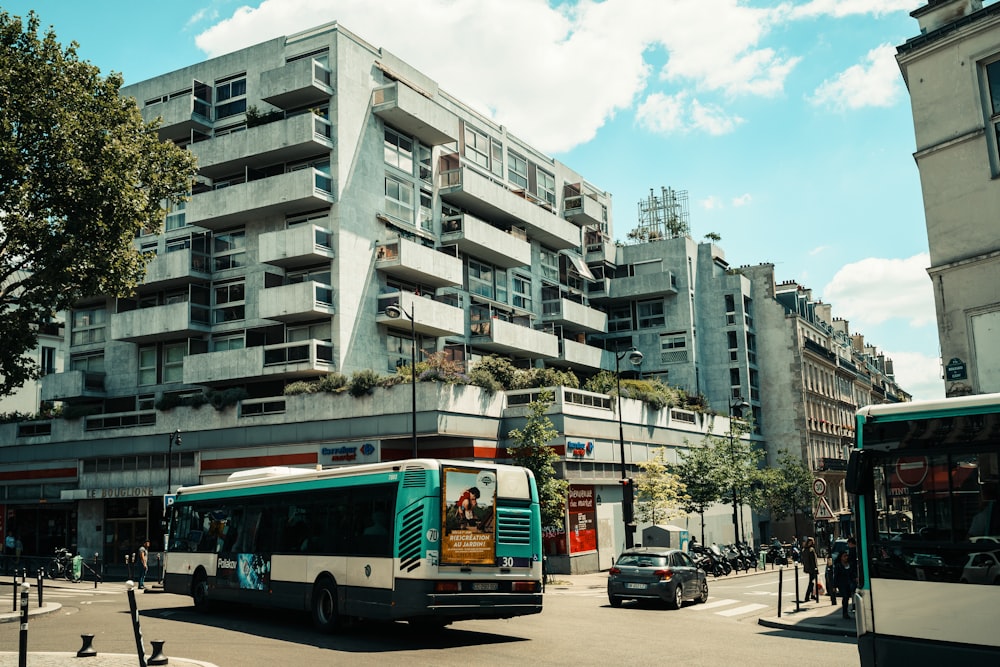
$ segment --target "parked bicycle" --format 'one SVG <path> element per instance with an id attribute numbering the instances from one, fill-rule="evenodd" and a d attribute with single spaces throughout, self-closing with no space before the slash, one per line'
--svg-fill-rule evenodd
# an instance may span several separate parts
<path id="1" fill-rule="evenodd" d="M 54 558 L 50 561 L 48 573 L 49 577 L 53 579 L 62 577 L 70 581 L 75 582 L 80 581 L 79 573 L 74 568 L 74 556 L 68 549 L 60 547 L 56 549 Z"/>

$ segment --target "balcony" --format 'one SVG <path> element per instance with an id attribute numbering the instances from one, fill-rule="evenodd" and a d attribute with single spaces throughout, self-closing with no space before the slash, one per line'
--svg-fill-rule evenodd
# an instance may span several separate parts
<path id="1" fill-rule="evenodd" d="M 332 287 L 312 281 L 303 282 L 267 288 L 258 292 L 259 302 L 259 317 L 288 323 L 292 322 L 330 317 L 334 314 L 333 295 Z"/>
<path id="2" fill-rule="evenodd" d="M 572 184 L 564 187 L 564 218 L 580 226 L 606 226 L 608 221 L 608 203 L 600 201 L 598 194 L 584 184 Z"/>
<path id="3" fill-rule="evenodd" d="M 473 321 L 471 326 L 472 342 L 476 347 L 519 357 L 545 358 L 554 359 L 559 357 L 559 340 L 555 335 L 537 330 L 498 318 L 492 318 L 488 320 Z"/>
<path id="4" fill-rule="evenodd" d="M 329 230 L 314 224 L 301 224 L 291 228 L 261 234 L 258 238 L 258 256 L 260 262 L 286 268 L 295 268 L 301 266 L 313 265 L 334 258 L 332 234 Z"/>
<path id="5" fill-rule="evenodd" d="M 439 176 L 441 197 L 476 215 L 500 223 L 524 228 L 528 236 L 553 249 L 564 249 L 579 248 L 581 243 L 580 229 L 571 223 L 530 199 L 522 192 L 515 192 L 499 182 L 466 165 L 457 165 L 457 157 L 453 154 L 442 159 L 444 167 Z"/>
<path id="6" fill-rule="evenodd" d="M 106 397 L 105 383 L 105 373 L 76 370 L 62 372 L 45 375 L 41 379 L 40 400 L 45 401 L 66 401 L 71 402 L 76 399 L 101 398 Z"/>
<path id="7" fill-rule="evenodd" d="M 146 104 L 141 110 L 143 121 L 148 123 L 161 116 L 163 120 L 158 130 L 158 134 L 161 139 L 173 141 L 186 139 L 190 140 L 192 132 L 206 133 L 210 132 L 213 125 L 211 118 L 211 106 L 198 99 L 192 94 L 188 93 L 154 104 Z"/>
<path id="8" fill-rule="evenodd" d="M 329 68 L 317 60 L 310 58 L 303 58 L 274 69 L 260 73 L 259 88 L 260 96 L 263 101 L 282 109 L 301 107 L 308 105 L 328 103 L 333 94 L 332 81 L 332 74 Z"/>
<path id="9" fill-rule="evenodd" d="M 110 318 L 110 339 L 138 343 L 146 343 L 200 335 L 210 330 L 210 315 L 208 307 L 185 301 L 166 305 L 156 306 L 112 314 Z"/>
<path id="10" fill-rule="evenodd" d="M 557 324 L 570 331 L 580 331 L 598 333 L 607 332 L 607 314 L 601 311 L 565 298 L 555 300 L 543 302 L 542 320 L 547 323 Z"/>
<path id="11" fill-rule="evenodd" d="M 406 281 L 441 287 L 452 286 L 461 286 L 463 282 L 463 262 L 458 258 L 407 239 L 398 238 L 377 246 L 375 268 L 380 271 Z"/>
<path id="12" fill-rule="evenodd" d="M 270 215 L 287 215 L 313 210 L 330 205 L 334 202 L 332 181 L 329 175 L 317 169 L 307 168 L 256 180 L 246 181 L 224 187 L 216 182 L 213 190 L 195 194 L 186 207 L 187 223 L 216 231 L 245 224 Z"/>
<path id="13" fill-rule="evenodd" d="M 333 347 L 329 341 L 309 340 L 232 350 L 228 350 L 188 356 L 184 358 L 183 383 L 201 385 L 230 384 L 234 381 L 265 376 L 274 376 L 286 379 L 296 379 L 323 376 L 334 370 Z"/>
<path id="14" fill-rule="evenodd" d="M 585 261 L 589 263 L 594 262 L 599 262 L 609 264 L 617 264 L 617 247 L 614 241 L 602 235 L 600 236 L 596 235 L 585 240 Z"/>
<path id="15" fill-rule="evenodd" d="M 209 280 L 211 275 L 208 255 L 204 253 L 195 253 L 190 247 L 157 255 L 147 264 L 145 277 L 143 284 L 147 286 L 154 286 L 160 289 L 170 289 L 196 281 L 204 281 Z"/>
<path id="16" fill-rule="evenodd" d="M 376 322 L 398 331 L 408 334 L 411 328 L 410 320 L 406 315 L 396 318 L 391 318 L 385 314 L 385 308 L 391 305 L 401 306 L 405 312 L 414 318 L 413 329 L 421 335 L 434 337 L 453 336 L 463 336 L 465 332 L 464 310 L 440 298 L 431 298 L 415 295 L 410 292 L 397 292 L 379 295 L 378 300 L 378 312 Z"/>
<path id="17" fill-rule="evenodd" d="M 508 233 L 469 214 L 461 214 L 457 216 L 445 217 L 442 221 L 441 241 L 445 244 L 453 243 L 463 252 L 503 268 L 511 268 L 531 265 L 531 247 L 522 229 L 514 228 Z"/>
<path id="18" fill-rule="evenodd" d="M 550 363 L 561 366 L 590 371 L 608 367 L 603 365 L 603 359 L 607 352 L 602 349 L 566 338 L 559 338 L 560 347 L 558 360 Z"/>
<path id="19" fill-rule="evenodd" d="M 614 299 L 629 298 L 639 298 L 658 297 L 676 295 L 678 291 L 676 287 L 672 272 L 668 271 L 619 278 L 609 279 L 607 291 L 608 298 Z"/>
<path id="20" fill-rule="evenodd" d="M 459 125 L 457 116 L 406 85 L 397 82 L 374 89 L 372 99 L 373 113 L 395 129 L 415 137 L 424 143 L 433 146 L 457 141 L 459 134 Z"/>
<path id="21" fill-rule="evenodd" d="M 329 154 L 333 146 L 331 125 L 329 121 L 312 113 L 302 113 L 285 119 L 254 126 L 245 130 L 190 144 L 189 149 L 198 159 L 199 174 L 211 179 L 216 179 L 241 171 L 245 168 L 260 169 L 276 164 L 296 162 Z"/>

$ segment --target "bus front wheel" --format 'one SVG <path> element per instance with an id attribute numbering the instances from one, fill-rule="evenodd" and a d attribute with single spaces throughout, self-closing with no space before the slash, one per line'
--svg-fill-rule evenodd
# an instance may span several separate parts
<path id="1" fill-rule="evenodd" d="M 316 583 L 312 598 L 312 615 L 314 627 L 323 632 L 328 633 L 336 631 L 339 626 L 339 618 L 337 610 L 337 597 L 335 584 L 328 580 Z"/>
<path id="2" fill-rule="evenodd" d="M 207 612 L 210 608 L 209 591 L 207 577 L 204 572 L 199 570 L 194 579 L 191 592 L 195 609 L 200 612 Z"/>

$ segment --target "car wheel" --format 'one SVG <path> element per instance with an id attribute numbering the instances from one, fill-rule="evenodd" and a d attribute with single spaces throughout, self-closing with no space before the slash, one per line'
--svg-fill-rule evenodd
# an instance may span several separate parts
<path id="1" fill-rule="evenodd" d="M 709 597 L 709 591 L 707 581 L 703 580 L 700 584 L 700 590 L 699 595 L 696 599 L 697 603 L 701 604 L 706 603 Z"/>
<path id="2" fill-rule="evenodd" d="M 623 600 L 619 597 L 614 595 L 609 595 L 609 602 L 612 607 L 617 608 L 621 608 Z"/>
<path id="3" fill-rule="evenodd" d="M 312 602 L 312 617 L 314 627 L 322 632 L 331 633 L 339 628 L 339 616 L 337 610 L 337 597 L 335 584 L 327 579 L 318 583 L 314 588 Z"/>
<path id="4" fill-rule="evenodd" d="M 672 600 L 669 604 L 672 609 L 678 609 L 682 606 L 683 602 L 683 591 L 682 587 L 679 582 L 674 588 Z"/>
<path id="5" fill-rule="evenodd" d="M 194 579 L 192 586 L 191 592 L 195 609 L 200 612 L 206 612 L 210 610 L 211 604 L 206 574 L 199 570 Z"/>

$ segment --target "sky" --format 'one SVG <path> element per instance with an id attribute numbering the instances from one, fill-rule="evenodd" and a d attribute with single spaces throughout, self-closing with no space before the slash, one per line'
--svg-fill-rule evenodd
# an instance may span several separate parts
<path id="1" fill-rule="evenodd" d="M 591 184 L 612 194 L 615 237 L 621 241 L 638 223 L 638 203 L 666 187 L 687 194 L 692 239 L 717 234 L 730 266 L 774 263 L 777 282 L 796 281 L 894 362 L 896 381 L 917 400 L 944 396 L 919 174 L 912 156 L 915 145 L 909 97 L 895 59 L 895 47 L 920 33 L 909 12 L 926 4 L 925 0 L 343 0 L 170 0 L 153 6 L 132 0 L 0 0 L 0 9 L 21 17 L 33 9 L 64 45 L 77 41 L 79 57 L 131 84 L 282 35 L 334 21 L 373 45 L 390 51 L 434 79 L 440 87 L 581 174 Z"/>

